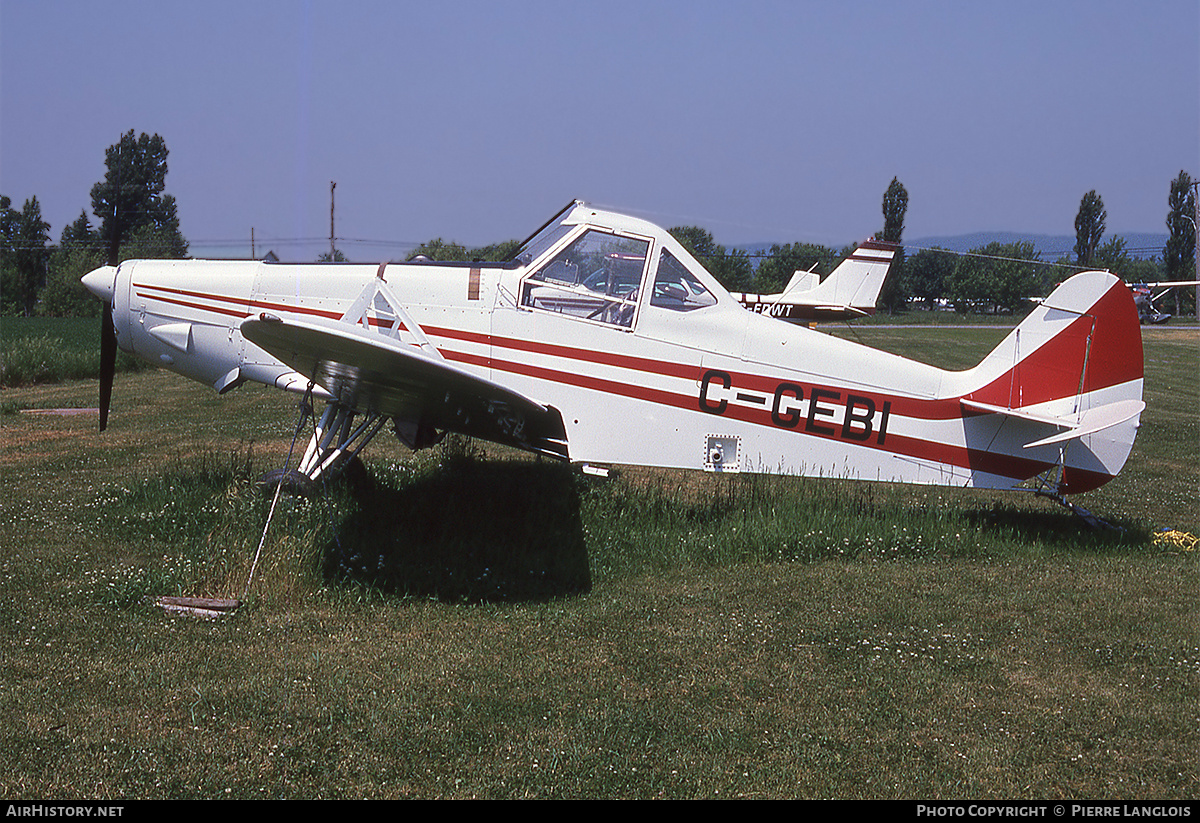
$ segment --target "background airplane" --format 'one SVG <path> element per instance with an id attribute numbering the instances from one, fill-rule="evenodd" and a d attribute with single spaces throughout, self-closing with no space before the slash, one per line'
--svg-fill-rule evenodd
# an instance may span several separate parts
<path id="1" fill-rule="evenodd" d="M 878 298 L 898 245 L 871 240 L 862 244 L 823 280 L 813 271 L 796 271 L 782 293 L 770 295 L 735 293 L 734 297 L 744 306 L 752 311 L 790 322 L 849 320 L 874 314 Z"/>
<path id="2" fill-rule="evenodd" d="M 1200 286 L 1200 281 L 1165 281 L 1150 283 L 1138 283 L 1130 285 L 1142 324 L 1159 324 L 1166 323 L 1173 315 L 1161 311 L 1155 303 L 1176 287 L 1193 287 Z M 1156 295 L 1154 290 L 1160 290 Z"/>

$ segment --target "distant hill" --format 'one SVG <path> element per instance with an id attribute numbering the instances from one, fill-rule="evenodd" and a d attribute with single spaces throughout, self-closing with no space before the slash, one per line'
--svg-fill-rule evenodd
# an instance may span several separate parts
<path id="1" fill-rule="evenodd" d="M 903 243 L 909 256 L 922 249 L 937 247 L 956 252 L 966 252 L 995 242 L 1009 244 L 1019 242 L 1032 242 L 1043 261 L 1053 262 L 1065 257 L 1074 258 L 1075 237 L 1071 235 L 1045 235 L 998 231 L 994 232 L 980 232 L 950 236 L 932 236 L 915 239 L 906 238 Z M 1146 258 L 1161 257 L 1168 235 L 1164 233 L 1118 233 L 1104 235 L 1102 243 L 1116 237 L 1124 238 L 1127 253 L 1134 258 Z M 748 254 L 755 265 L 769 254 L 772 243 L 754 243 L 734 247 Z"/>
<path id="2" fill-rule="evenodd" d="M 904 244 L 910 255 L 920 249 L 936 247 L 959 252 L 964 252 L 996 242 L 1002 243 L 1031 242 L 1040 254 L 1042 260 L 1051 261 L 1074 256 L 1075 237 L 1068 235 L 1043 235 L 1006 232 L 980 232 L 970 234 L 912 239 L 906 239 Z M 1139 233 L 1118 233 L 1104 236 L 1101 242 L 1106 242 L 1114 237 L 1124 238 L 1127 253 L 1134 258 L 1147 258 L 1160 256 L 1167 240 L 1167 234 Z"/>

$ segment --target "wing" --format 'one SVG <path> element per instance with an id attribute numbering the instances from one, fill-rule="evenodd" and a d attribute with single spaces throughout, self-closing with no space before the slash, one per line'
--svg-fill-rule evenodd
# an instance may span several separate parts
<path id="1" fill-rule="evenodd" d="M 345 323 L 336 327 L 270 317 L 247 319 L 240 326 L 243 337 L 326 389 L 335 399 L 360 411 L 372 411 L 404 421 L 410 421 L 564 459 L 568 457 L 565 429 L 558 411 L 481 377 L 421 349 Z"/>

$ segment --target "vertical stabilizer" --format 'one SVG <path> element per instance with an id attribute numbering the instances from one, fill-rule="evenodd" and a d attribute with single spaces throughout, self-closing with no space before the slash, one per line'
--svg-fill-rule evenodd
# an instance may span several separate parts
<path id="1" fill-rule="evenodd" d="M 796 322 L 849 319 L 873 315 L 880 292 L 898 248 L 896 244 L 870 240 L 860 244 L 829 276 L 815 284 L 816 274 L 809 272 L 796 272 L 784 291 L 778 294 L 734 294 L 747 309 L 781 319 Z"/>
<path id="2" fill-rule="evenodd" d="M 1011 420 L 991 449 L 1046 458 L 1062 466 L 1059 492 L 1076 493 L 1095 488 L 1115 476 L 1128 458 L 1143 410 L 1143 353 L 1138 315 L 1130 289 L 1111 273 L 1094 271 L 1077 274 L 1058 287 L 974 369 L 962 374 L 962 405 L 968 414 L 1000 414 Z"/>

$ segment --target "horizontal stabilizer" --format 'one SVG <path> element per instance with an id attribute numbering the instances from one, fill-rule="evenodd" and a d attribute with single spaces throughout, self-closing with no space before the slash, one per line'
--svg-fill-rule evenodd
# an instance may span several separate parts
<path id="1" fill-rule="evenodd" d="M 1080 438 L 1100 432 L 1127 422 L 1141 413 L 1145 408 L 1145 403 L 1140 400 L 1123 400 L 1088 410 L 1081 417 L 1078 424 L 1066 431 L 1029 444 L 1025 444 L 1024 448 L 1032 448 Z"/>
<path id="2" fill-rule="evenodd" d="M 813 271 L 807 271 L 797 270 L 793 275 L 782 294 L 782 298 L 786 299 L 798 293 L 809 291 L 818 287 L 821 281 L 820 275 Z"/>
<path id="3" fill-rule="evenodd" d="M 845 315 L 850 318 L 859 317 L 868 317 L 872 315 L 869 312 L 853 306 L 847 305 L 815 305 L 813 308 L 818 312 L 823 312 L 831 314 L 837 313 Z"/>
<path id="4" fill-rule="evenodd" d="M 1027 449 L 1073 440 L 1100 432 L 1126 422 L 1140 414 L 1145 408 L 1145 402 L 1139 399 L 1129 399 L 1117 401 L 1087 410 L 1077 420 L 1032 412 L 1019 408 L 1009 408 L 963 399 L 961 404 L 966 408 L 982 412 L 999 414 L 1016 419 L 1054 426 L 1066 430 L 1022 446 Z"/>
<path id="5" fill-rule="evenodd" d="M 999 414 L 1016 419 L 1068 428 L 1073 427 L 1075 423 L 1060 417 L 1046 414 L 1040 414 L 1019 408 L 1011 408 L 970 400 L 963 398 L 961 403 L 964 407 L 976 411 Z"/>

